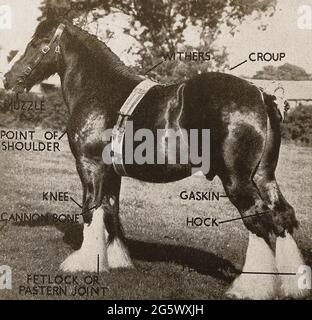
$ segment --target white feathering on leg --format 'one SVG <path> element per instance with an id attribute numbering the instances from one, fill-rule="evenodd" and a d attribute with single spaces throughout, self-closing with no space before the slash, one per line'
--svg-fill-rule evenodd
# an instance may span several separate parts
<path id="1" fill-rule="evenodd" d="M 61 269 L 68 272 L 85 271 L 91 272 L 104 271 L 108 271 L 107 252 L 107 232 L 105 228 L 104 219 L 103 221 L 104 212 L 102 208 L 99 208 L 93 212 L 92 221 L 90 225 L 85 224 L 84 227 L 83 236 L 84 236 L 82 245 L 80 249 L 72 253 L 61 265 Z"/>
<path id="2" fill-rule="evenodd" d="M 119 238 L 115 238 L 109 245 L 107 251 L 108 260 L 108 264 L 110 268 L 132 268 L 133 266 L 132 262 L 127 249 L 120 239 Z"/>
<path id="3" fill-rule="evenodd" d="M 245 274 L 243 273 L 235 279 L 231 287 L 227 292 L 227 296 L 234 297 L 241 299 L 254 299 L 259 300 L 275 298 L 277 295 L 279 283 L 279 277 L 274 274 Z M 243 272 L 255 272 L 278 273 L 275 264 L 275 259 L 272 251 L 265 240 L 249 232 L 249 241 Z"/>
<path id="4" fill-rule="evenodd" d="M 276 243 L 276 263 L 279 273 L 297 273 L 300 266 L 305 264 L 299 249 L 295 241 L 291 235 L 287 231 L 285 237 L 278 237 Z M 282 275 L 281 278 L 282 283 L 281 286 L 281 295 L 291 297 L 304 297 L 308 291 L 299 289 L 298 282 L 299 275 Z"/>

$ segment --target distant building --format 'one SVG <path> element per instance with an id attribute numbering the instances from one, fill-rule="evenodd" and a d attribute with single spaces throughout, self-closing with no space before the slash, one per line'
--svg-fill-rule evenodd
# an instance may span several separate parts
<path id="1" fill-rule="evenodd" d="M 247 79 L 245 79 L 255 84 L 256 86 L 261 87 L 266 91 L 272 95 L 274 91 L 279 84 L 284 88 L 285 92 L 285 97 L 288 101 L 290 103 L 290 107 L 293 108 L 297 107 L 300 104 L 312 104 L 312 81 L 281 81 L 277 80 L 275 81 L 269 80 Z"/>

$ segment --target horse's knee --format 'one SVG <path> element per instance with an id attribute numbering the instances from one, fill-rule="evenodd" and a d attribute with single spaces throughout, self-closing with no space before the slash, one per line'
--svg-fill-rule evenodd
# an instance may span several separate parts
<path id="1" fill-rule="evenodd" d="M 117 196 L 112 195 L 108 195 L 103 198 L 102 207 L 103 205 L 104 211 L 104 221 L 108 234 L 109 238 L 108 239 L 109 242 L 113 241 L 113 239 L 117 237 L 121 239 L 123 239 L 123 234 L 120 221 L 119 214 L 119 200 Z"/>
<path id="2" fill-rule="evenodd" d="M 112 229 L 112 225 L 118 217 L 119 211 L 119 204 L 118 197 L 114 195 L 106 195 L 100 200 L 102 201 L 96 200 L 95 200 L 91 197 L 88 198 L 85 203 L 83 207 L 83 214 L 82 212 L 84 223 L 90 224 L 91 223 L 94 211 L 99 207 L 102 207 L 104 212 L 104 221 L 108 230 L 108 231 Z"/>
<path id="3" fill-rule="evenodd" d="M 87 199 L 83 205 L 82 211 L 82 215 L 84 223 L 89 225 L 92 221 L 93 216 L 93 212 L 100 206 L 100 204 L 95 202 L 91 196 L 87 198 Z"/>

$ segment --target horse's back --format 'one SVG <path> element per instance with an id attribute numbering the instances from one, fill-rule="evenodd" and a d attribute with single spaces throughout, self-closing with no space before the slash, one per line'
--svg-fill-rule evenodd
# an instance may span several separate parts
<path id="1" fill-rule="evenodd" d="M 265 115 L 265 110 L 259 89 L 247 81 L 229 74 L 227 74 L 216 72 L 210 72 L 199 75 L 187 81 L 184 92 L 185 94 L 185 105 L 183 121 L 187 124 L 189 120 L 193 126 L 192 119 L 201 118 L 204 126 L 212 119 L 215 120 L 215 118 L 223 114 L 238 111 L 242 113 L 260 112 L 263 115 Z M 210 122 L 213 126 L 214 121 Z"/>

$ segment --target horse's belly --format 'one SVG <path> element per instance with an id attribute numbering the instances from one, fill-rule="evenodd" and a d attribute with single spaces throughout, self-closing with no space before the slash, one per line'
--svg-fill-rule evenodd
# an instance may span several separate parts
<path id="1" fill-rule="evenodd" d="M 153 139 L 148 140 L 147 138 L 142 142 L 133 141 L 133 146 L 130 144 L 126 144 L 126 138 L 123 143 L 123 150 L 122 154 L 124 166 L 127 173 L 131 177 L 145 181 L 154 182 L 168 182 L 180 180 L 191 175 L 192 168 L 190 164 L 189 149 L 182 136 L 175 136 L 175 131 L 171 132 L 164 129 L 161 133 L 153 134 Z"/>
<path id="2" fill-rule="evenodd" d="M 162 183 L 171 182 L 183 179 L 191 175 L 191 169 L 192 169 L 190 165 L 184 165 L 176 164 L 178 165 L 164 164 L 147 164 L 139 165 L 135 164 L 133 165 L 125 165 L 126 171 L 129 176 L 133 178 L 148 182 Z"/>

